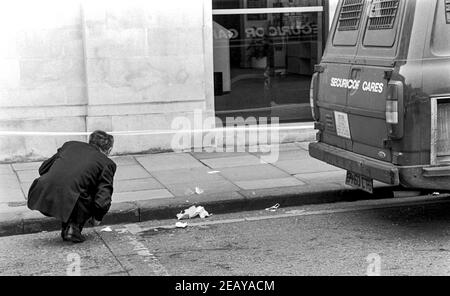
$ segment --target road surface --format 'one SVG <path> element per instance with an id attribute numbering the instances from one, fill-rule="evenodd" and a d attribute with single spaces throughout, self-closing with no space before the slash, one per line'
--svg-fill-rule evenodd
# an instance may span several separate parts
<path id="1" fill-rule="evenodd" d="M 125 225 L 103 226 L 86 230 L 87 241 L 82 244 L 63 243 L 57 232 L 5 237 L 0 238 L 0 275 L 177 275 L 181 276 L 194 275 L 244 275 L 354 275 L 358 276 L 373 275 L 450 275 L 450 198 L 422 197 L 316 205 L 290 208 L 281 207 L 275 211 L 256 211 L 212 216 L 203 220 L 199 218 L 189 220 L 186 228 L 175 228 L 176 219 Z"/>

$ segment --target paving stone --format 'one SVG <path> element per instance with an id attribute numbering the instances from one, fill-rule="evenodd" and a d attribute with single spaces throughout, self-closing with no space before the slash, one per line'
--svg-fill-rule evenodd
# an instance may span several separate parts
<path id="1" fill-rule="evenodd" d="M 309 151 L 309 144 L 311 143 L 307 142 L 303 142 L 299 143 L 296 143 L 299 147 L 307 151 Z"/>
<path id="2" fill-rule="evenodd" d="M 118 193 L 121 192 L 128 192 L 139 191 L 157 189 L 164 189 L 164 186 L 159 183 L 156 179 L 152 178 L 147 178 L 143 179 L 123 180 L 114 181 L 114 192 Z"/>
<path id="3" fill-rule="evenodd" d="M 11 165 L 7 164 L 0 164 L 0 176 L 7 175 L 12 175 L 14 174 L 14 170 L 13 172 Z"/>
<path id="4" fill-rule="evenodd" d="M 279 161 L 272 164 L 275 166 L 293 175 L 297 174 L 310 173 L 322 172 L 331 171 L 336 171 L 341 170 L 334 166 L 329 165 L 321 161 L 311 158 L 306 159 L 298 160 L 287 160 Z"/>
<path id="5" fill-rule="evenodd" d="M 129 192 L 114 193 L 112 199 L 114 204 L 115 203 L 132 201 L 147 200 L 165 198 L 170 198 L 174 197 L 168 190 L 164 189 L 157 189 L 153 190 L 148 190 Z"/>
<path id="6" fill-rule="evenodd" d="M 111 157 L 111 158 L 118 166 L 131 165 L 136 165 L 138 164 L 134 157 L 132 156 L 117 156 L 115 157 Z"/>
<path id="7" fill-rule="evenodd" d="M 280 151 L 276 160 L 276 161 L 291 160 L 297 160 L 310 158 L 308 152 L 304 150 L 297 147 L 297 150 Z M 275 155 L 270 156 L 272 155 L 265 153 L 261 153 L 259 154 L 255 154 L 259 156 L 264 156 L 264 155 L 268 156 L 275 157 Z"/>
<path id="8" fill-rule="evenodd" d="M 26 207 L 28 206 L 9 206 L 8 203 L 2 202 L 0 202 L 0 213 L 9 213 L 25 211 L 30 210 Z"/>
<path id="9" fill-rule="evenodd" d="M 12 188 L 10 188 L 0 187 L 0 202 L 22 202 L 26 200 L 24 195 L 20 187 Z"/>
<path id="10" fill-rule="evenodd" d="M 27 163 L 16 163 L 12 164 L 12 167 L 17 171 L 29 170 L 33 170 L 37 171 L 42 164 L 42 162 L 31 162 Z"/>
<path id="11" fill-rule="evenodd" d="M 188 168 L 202 167 L 205 166 L 191 155 L 183 153 L 165 153 L 163 154 L 154 154 L 140 157 L 136 157 L 136 159 L 144 168 L 150 172 Z"/>
<path id="12" fill-rule="evenodd" d="M 346 172 L 345 170 L 337 170 L 339 171 L 324 172 L 314 173 L 298 174 L 294 176 L 294 177 L 307 183 L 313 184 L 334 183 L 340 183 L 345 184 Z"/>
<path id="13" fill-rule="evenodd" d="M 192 152 L 191 155 L 193 155 L 195 158 L 203 160 L 204 159 L 220 158 L 231 157 L 246 156 L 250 155 L 249 152 L 202 152 Z"/>
<path id="14" fill-rule="evenodd" d="M 114 177 L 114 180 L 126 180 L 137 179 L 150 178 L 151 176 L 146 170 L 139 165 L 129 165 L 125 166 L 118 166 Z"/>
<path id="15" fill-rule="evenodd" d="M 258 165 L 248 166 L 228 168 L 224 168 L 220 169 L 220 174 L 232 181 L 244 181 L 265 179 L 274 178 L 285 178 L 290 177 L 290 175 L 269 164 L 260 164 Z"/>
<path id="16" fill-rule="evenodd" d="M 24 170 L 22 171 L 17 171 L 17 174 L 21 183 L 31 182 L 35 179 L 39 177 L 39 174 L 37 170 Z"/>
<path id="17" fill-rule="evenodd" d="M 200 168 L 181 169 L 175 170 L 168 170 L 153 172 L 152 175 L 160 182 L 165 185 L 180 183 L 184 183 L 205 182 L 209 181 L 209 182 L 225 180 L 219 173 L 211 174 L 207 173 L 214 171 L 209 168 L 205 167 Z"/>
<path id="18" fill-rule="evenodd" d="M 7 189 L 15 189 L 20 188 L 20 185 L 17 177 L 14 173 L 14 175 L 2 175 L 0 178 L 0 188 Z"/>
<path id="19" fill-rule="evenodd" d="M 283 187 L 296 186 L 305 185 L 305 183 L 297 179 L 292 177 L 287 177 L 289 178 L 285 178 L 265 179 L 261 180 L 239 181 L 234 183 L 245 190 L 259 189 L 270 188 Z"/>
<path id="20" fill-rule="evenodd" d="M 252 165 L 257 165 L 262 163 L 260 159 L 257 157 L 253 155 L 245 155 L 247 156 L 229 157 L 206 159 L 205 159 L 201 161 L 210 167 L 215 169 L 231 167 L 247 166 Z"/>
<path id="21" fill-rule="evenodd" d="M 186 183 L 182 183 L 172 184 L 166 185 L 169 190 L 176 196 L 200 196 L 203 194 L 217 193 L 226 192 L 239 191 L 239 187 L 230 182 L 225 180 L 219 181 L 204 182 L 192 183 L 193 182 Z M 202 190 L 202 194 L 195 194 L 195 188 L 197 187 Z"/>
<path id="22" fill-rule="evenodd" d="M 22 183 L 20 184 L 22 191 L 22 193 L 23 191 L 25 195 L 28 195 L 29 188 L 31 187 L 32 182 L 25 182 L 27 183 Z"/>

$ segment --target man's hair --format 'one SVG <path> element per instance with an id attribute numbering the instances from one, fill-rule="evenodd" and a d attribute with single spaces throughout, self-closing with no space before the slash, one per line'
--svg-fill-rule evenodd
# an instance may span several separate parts
<path id="1" fill-rule="evenodd" d="M 107 153 L 112 147 L 114 143 L 114 139 L 112 135 L 110 135 L 105 132 L 100 130 L 95 130 L 89 137 L 89 143 L 97 148 L 102 152 Z"/>

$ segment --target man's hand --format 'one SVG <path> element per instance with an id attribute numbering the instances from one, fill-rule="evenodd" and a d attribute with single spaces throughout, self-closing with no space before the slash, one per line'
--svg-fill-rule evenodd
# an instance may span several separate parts
<path id="1" fill-rule="evenodd" d="M 95 226 L 99 226 L 101 223 L 101 221 L 96 220 L 93 216 L 90 220 L 91 225 Z"/>

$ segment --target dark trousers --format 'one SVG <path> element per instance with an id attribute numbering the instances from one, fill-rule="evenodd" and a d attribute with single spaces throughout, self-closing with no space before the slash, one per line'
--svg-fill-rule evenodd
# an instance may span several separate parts
<path id="1" fill-rule="evenodd" d="M 67 226 L 70 224 L 74 224 L 78 226 L 81 232 L 85 224 L 92 216 L 92 202 L 91 198 L 87 197 L 84 197 L 80 196 L 77 201 L 69 219 L 67 223 L 63 223 L 63 227 Z"/>

